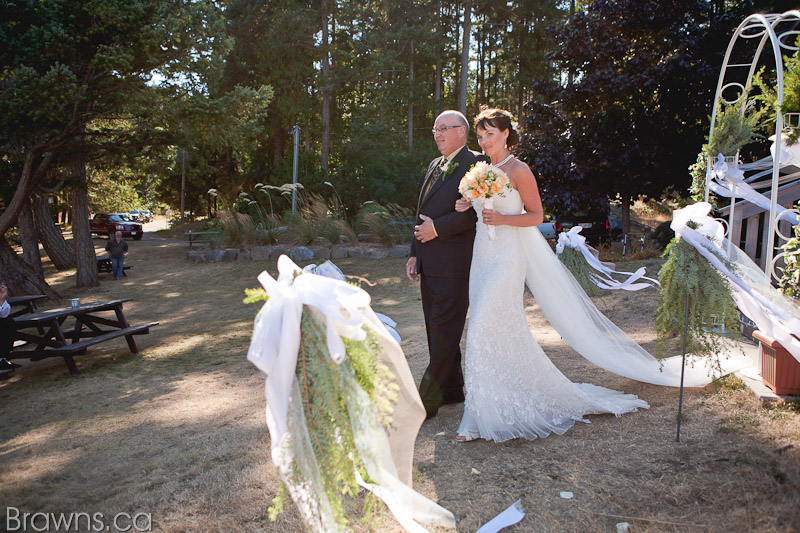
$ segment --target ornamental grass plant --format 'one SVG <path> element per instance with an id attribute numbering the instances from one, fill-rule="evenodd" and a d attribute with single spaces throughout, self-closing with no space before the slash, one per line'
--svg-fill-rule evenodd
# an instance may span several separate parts
<path id="1" fill-rule="evenodd" d="M 414 216 L 413 210 L 391 203 L 385 206 L 373 202 L 371 207 L 360 214 L 360 226 L 366 231 L 370 238 L 388 247 L 397 244 L 410 244 L 413 238 Z"/>

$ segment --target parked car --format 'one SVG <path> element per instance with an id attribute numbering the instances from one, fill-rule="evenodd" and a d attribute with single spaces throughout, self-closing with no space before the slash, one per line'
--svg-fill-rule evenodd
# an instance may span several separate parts
<path id="1" fill-rule="evenodd" d="M 135 240 L 140 240 L 143 235 L 142 224 L 132 221 L 127 214 L 121 213 L 97 213 L 90 221 L 90 233 L 100 235 L 108 235 L 110 238 L 117 230 L 122 231 L 123 237 L 131 237 Z"/>
<path id="2" fill-rule="evenodd" d="M 153 220 L 153 216 L 150 210 L 148 209 L 144 209 L 139 211 L 140 215 L 140 219 L 144 222 L 149 222 Z"/>
<path id="3" fill-rule="evenodd" d="M 594 245 L 609 242 L 612 236 L 611 229 L 611 224 L 607 215 L 600 211 L 575 211 L 559 217 L 563 231 L 568 231 L 575 226 L 580 226 L 584 229 L 579 233 L 586 238 L 587 243 Z"/>
<path id="4" fill-rule="evenodd" d="M 555 219 L 551 219 L 542 223 L 537 227 L 542 234 L 546 239 L 556 239 L 558 235 L 562 229 L 561 223 Z"/>
<path id="5" fill-rule="evenodd" d="M 140 220 L 141 218 L 140 211 L 138 210 L 133 210 L 129 211 L 128 216 L 131 220 L 136 221 Z"/>

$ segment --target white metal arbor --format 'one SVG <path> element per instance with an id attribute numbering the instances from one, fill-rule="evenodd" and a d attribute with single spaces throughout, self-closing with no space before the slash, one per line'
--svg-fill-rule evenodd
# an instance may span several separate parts
<path id="1" fill-rule="evenodd" d="M 781 14 L 754 14 L 749 16 L 739 25 L 731 39 L 724 58 L 713 103 L 710 131 L 714 128 L 718 109 L 721 101 L 731 104 L 744 97 L 753 80 L 754 75 L 761 66 L 775 69 L 777 101 L 779 106 L 783 104 L 784 86 L 784 51 L 795 52 L 798 47 L 794 44 L 800 33 L 800 11 L 792 10 Z M 768 184 L 771 207 L 767 217 L 766 242 L 762 247 L 762 265 L 765 271 L 765 280 L 768 284 L 775 273 L 774 265 L 778 258 L 773 258 L 775 245 L 776 223 L 775 216 L 777 211 L 779 190 L 781 186 L 794 182 L 800 183 L 800 168 L 791 169 L 782 176 L 781 156 L 783 152 L 781 135 L 787 124 L 797 128 L 800 116 L 787 117 L 778 113 L 775 126 L 775 157 L 762 159 L 759 164 L 743 165 L 741 169 L 755 171 L 745 181 L 752 182 L 771 173 L 771 180 L 760 183 Z M 728 239 L 734 240 L 734 212 L 737 200 L 733 197 L 729 208 Z M 709 183 L 706 179 L 705 197 L 708 201 Z M 706 162 L 710 170 L 713 166 L 713 158 Z M 732 56 L 742 62 L 731 63 Z M 783 241 L 788 238 L 779 233 Z"/>

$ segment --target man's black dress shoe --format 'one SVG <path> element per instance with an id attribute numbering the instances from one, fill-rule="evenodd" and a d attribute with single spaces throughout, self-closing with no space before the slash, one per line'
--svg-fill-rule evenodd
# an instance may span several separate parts
<path id="1" fill-rule="evenodd" d="M 0 358 L 0 371 L 5 370 L 13 370 L 22 366 L 18 364 L 11 362 L 4 358 Z"/>

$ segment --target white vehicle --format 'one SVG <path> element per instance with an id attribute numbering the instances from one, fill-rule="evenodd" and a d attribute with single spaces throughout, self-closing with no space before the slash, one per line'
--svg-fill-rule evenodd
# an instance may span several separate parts
<path id="1" fill-rule="evenodd" d="M 545 238 L 546 239 L 556 239 L 558 235 L 561 230 L 561 224 L 555 220 L 549 220 L 551 221 L 546 221 L 539 225 L 537 227 Z"/>

